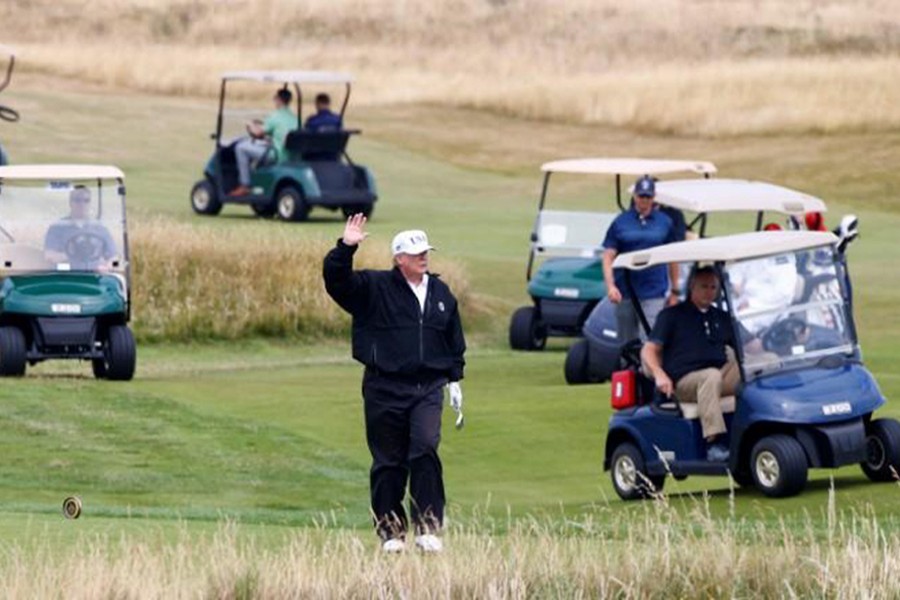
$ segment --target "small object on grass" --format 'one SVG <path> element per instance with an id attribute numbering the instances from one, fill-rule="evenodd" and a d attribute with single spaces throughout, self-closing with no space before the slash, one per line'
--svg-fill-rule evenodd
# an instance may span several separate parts
<path id="1" fill-rule="evenodd" d="M 71 496 L 64 499 L 62 508 L 64 517 L 68 519 L 77 519 L 81 515 L 82 507 L 82 500 L 77 496 Z"/>

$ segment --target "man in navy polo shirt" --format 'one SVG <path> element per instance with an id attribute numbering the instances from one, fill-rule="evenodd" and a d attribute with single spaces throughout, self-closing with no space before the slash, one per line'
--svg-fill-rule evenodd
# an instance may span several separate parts
<path id="1" fill-rule="evenodd" d="M 307 131 L 318 132 L 336 131 L 342 129 L 342 121 L 340 116 L 330 110 L 331 103 L 330 96 L 325 93 L 319 93 L 315 99 L 315 105 L 316 113 L 307 118 L 304 126 Z"/>
<path id="2" fill-rule="evenodd" d="M 633 305 L 638 300 L 651 328 L 662 308 L 678 301 L 677 285 L 678 281 L 678 265 L 661 265 L 630 273 L 635 299 L 625 283 L 624 269 L 612 269 L 617 254 L 646 249 L 671 242 L 679 241 L 674 223 L 670 217 L 663 212 L 655 209 L 655 181 L 647 174 L 635 182 L 632 207 L 616 217 L 607 232 L 603 245 L 603 271 L 610 301 L 617 305 L 616 310 L 619 339 L 625 342 L 642 336 L 639 319 Z"/>
<path id="3" fill-rule="evenodd" d="M 703 435 L 708 445 L 707 460 L 721 462 L 729 459 L 729 451 L 725 445 L 717 442 L 726 429 L 720 403 L 722 397 L 734 395 L 740 376 L 736 362 L 725 346 L 736 347 L 733 331 L 726 313 L 713 305 L 719 294 L 719 276 L 713 267 L 696 268 L 690 280 L 688 299 L 661 312 L 647 342 L 641 352 L 642 362 L 655 381 L 656 387 L 666 396 L 675 395 L 681 403 L 697 403 Z M 750 352 L 760 352 L 763 346 L 744 331 L 741 339 L 750 340 L 744 349 Z"/>

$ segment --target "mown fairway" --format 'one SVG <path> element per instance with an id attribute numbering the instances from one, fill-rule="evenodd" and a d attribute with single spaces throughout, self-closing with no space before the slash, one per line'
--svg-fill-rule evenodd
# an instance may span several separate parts
<path id="1" fill-rule="evenodd" d="M 518 354 L 505 349 L 508 312 L 526 300 L 523 275 L 528 236 L 539 186 L 538 165 L 546 159 L 583 154 L 692 157 L 716 160 L 723 176 L 769 179 L 822 195 L 831 206 L 830 225 L 848 210 L 860 213 L 862 237 L 852 251 L 858 318 L 866 358 L 889 398 L 900 394 L 895 362 L 898 354 L 900 279 L 893 266 L 900 212 L 888 194 L 898 182 L 889 166 L 900 160 L 900 143 L 886 134 L 799 138 L 768 137 L 713 140 L 641 137 L 618 131 L 489 118 L 472 113 L 400 106 L 351 110 L 349 120 L 366 132 L 353 149 L 354 158 L 373 167 L 382 189 L 368 244 L 385 244 L 396 229 L 424 225 L 443 255 L 463 263 L 483 310 L 468 327 L 472 345 L 465 384 L 467 428 L 455 433 L 448 414 L 442 448 L 453 520 L 486 513 L 501 518 L 543 514 L 592 515 L 611 525 L 634 511 L 617 500 L 600 465 L 608 410 L 607 386 L 567 387 L 562 374 L 565 343 L 554 343 L 546 353 Z M 347 342 L 250 340 L 238 342 L 141 346 L 137 380 L 123 384 L 94 382 L 87 367 L 51 362 L 33 370 L 25 380 L 4 382 L 0 443 L 6 460 L 0 462 L 0 530 L 6 540 L 31 540 L 37 530 L 52 539 L 153 527 L 210 529 L 218 519 L 231 518 L 270 533 L 317 522 L 366 529 L 368 456 L 363 437 L 358 366 L 350 361 Z M 9 100 L 25 114 L 22 123 L 3 128 L 3 140 L 15 161 L 81 161 L 119 164 L 128 174 L 132 224 L 159 214 L 211 228 L 245 230 L 286 229 L 299 240 L 315 238 L 326 244 L 340 234 L 340 219 L 320 211 L 311 223 L 291 225 L 251 219 L 249 209 L 227 208 L 219 218 L 202 219 L 191 214 L 186 195 L 208 155 L 214 103 L 75 89 L 57 80 L 24 78 Z M 824 519 L 830 472 L 816 472 L 805 495 L 773 503 L 753 491 L 738 490 L 733 501 L 736 515 L 767 520 Z M 877 514 L 889 518 L 900 496 L 897 486 L 872 487 L 855 467 L 834 473 L 839 509 L 874 507 Z M 676 506 L 695 507 L 694 493 L 710 489 L 713 515 L 731 511 L 727 480 L 694 478 L 666 484 Z M 83 496 L 86 511 L 79 522 L 65 522 L 58 514 L 59 503 L 69 493 Z M 579 187 L 572 201 L 613 207 L 607 187 L 589 194 Z M 266 264 L 259 269 L 291 269 L 291 264 Z M 883 412 L 900 417 L 897 402 Z"/>

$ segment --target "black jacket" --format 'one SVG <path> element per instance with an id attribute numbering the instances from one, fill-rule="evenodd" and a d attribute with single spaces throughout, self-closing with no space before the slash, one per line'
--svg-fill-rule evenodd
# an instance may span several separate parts
<path id="1" fill-rule="evenodd" d="M 448 286 L 430 273 L 424 313 L 420 308 L 419 301 L 398 268 L 390 270 L 369 270 L 353 271 L 352 262 L 356 247 L 348 247 L 341 240 L 325 257 L 323 273 L 327 292 L 337 303 L 353 316 L 352 333 L 353 358 L 383 374 L 419 376 L 431 373 L 456 381 L 463 378 L 465 344 L 457 302 Z"/>

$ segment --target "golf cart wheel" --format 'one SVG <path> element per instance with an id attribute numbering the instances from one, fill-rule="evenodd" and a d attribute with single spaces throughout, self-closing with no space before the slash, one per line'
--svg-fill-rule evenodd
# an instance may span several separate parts
<path id="1" fill-rule="evenodd" d="M 659 476 L 650 476 L 646 474 L 643 456 L 637 447 L 627 441 L 617 447 L 612 455 L 610 472 L 613 485 L 617 494 L 624 500 L 633 500 L 649 498 L 662 491 L 665 481 L 665 475 Z"/>
<path id="2" fill-rule="evenodd" d="M 292 186 L 286 186 L 277 191 L 276 198 L 276 208 L 278 216 L 285 221 L 303 221 L 307 219 L 310 208 L 301 191 Z"/>
<path id="3" fill-rule="evenodd" d="M 213 216 L 219 214 L 222 209 L 222 204 L 215 188 L 209 180 L 203 180 L 196 183 L 192 189 L 191 194 L 191 205 L 196 214 Z"/>
<path id="4" fill-rule="evenodd" d="M 101 358 L 92 359 L 92 370 L 93 374 L 96 379 L 103 379 L 107 377 L 107 368 L 105 359 Z"/>
<path id="5" fill-rule="evenodd" d="M 589 344 L 586 339 L 580 339 L 568 349 L 564 369 L 566 382 L 571 385 L 589 383 L 588 364 Z"/>
<path id="6" fill-rule="evenodd" d="M 754 480 L 751 471 L 739 470 L 729 473 L 732 479 L 740 488 L 748 488 L 754 486 Z"/>
<path id="7" fill-rule="evenodd" d="M 350 205 L 347 205 L 340 207 L 345 218 L 347 218 L 360 213 L 364 215 L 368 220 L 374 211 L 374 204 L 354 204 Z"/>
<path id="8" fill-rule="evenodd" d="M 129 328 L 123 325 L 116 325 L 109 328 L 107 343 L 104 350 L 105 372 L 106 379 L 117 381 L 131 380 L 134 375 L 136 363 L 136 348 L 133 336 Z M 95 367 L 95 376 L 97 371 Z"/>
<path id="9" fill-rule="evenodd" d="M 261 218 L 273 218 L 276 212 L 276 207 L 271 203 L 268 204 L 252 204 L 251 207 L 252 210 L 255 215 Z"/>
<path id="10" fill-rule="evenodd" d="M 879 419 L 871 422 L 867 428 L 866 447 L 866 459 L 861 465 L 862 470 L 871 481 L 879 482 L 892 481 L 900 478 L 900 423 L 893 419 Z"/>
<path id="11" fill-rule="evenodd" d="M 18 327 L 10 326 L 0 327 L 0 376 L 21 376 L 25 374 L 26 366 L 26 342 L 24 334 Z"/>
<path id="12" fill-rule="evenodd" d="M 534 307 L 521 307 L 514 312 L 511 319 L 509 333 L 509 342 L 512 349 L 530 351 L 543 349 L 546 344 L 547 334 L 546 329 L 539 321 L 536 316 Z"/>
<path id="13" fill-rule="evenodd" d="M 754 483 L 763 494 L 772 497 L 786 497 L 798 494 L 805 487 L 808 476 L 808 463 L 806 455 L 800 443 L 794 437 L 780 434 L 765 437 L 757 442 L 752 450 L 750 467 Z"/>

